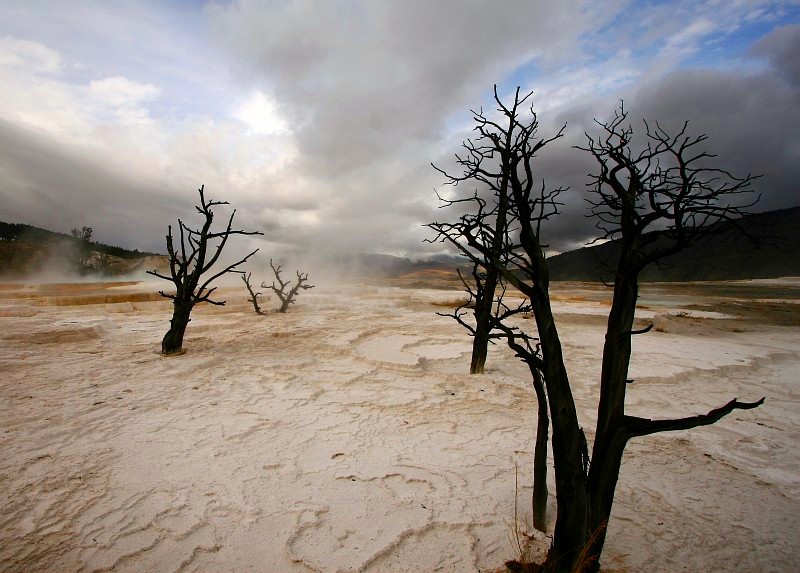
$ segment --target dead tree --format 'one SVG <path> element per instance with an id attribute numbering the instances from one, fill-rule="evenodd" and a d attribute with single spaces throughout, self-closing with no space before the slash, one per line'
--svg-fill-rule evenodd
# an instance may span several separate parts
<path id="1" fill-rule="evenodd" d="M 541 225 L 559 212 L 555 200 L 560 190 L 535 189 L 532 179 L 531 152 L 541 141 L 534 141 L 535 130 L 521 135 L 528 142 L 510 151 L 509 228 L 518 225 L 519 235 L 507 235 L 506 260 L 494 256 L 482 241 L 480 225 L 462 228 L 461 240 L 485 255 L 509 284 L 527 296 L 539 334 L 535 346 L 499 316 L 494 326 L 506 334 L 509 346 L 529 365 L 535 381 L 541 375 L 551 419 L 557 512 L 552 544 L 544 565 L 528 570 L 563 572 L 597 570 L 625 446 L 631 438 L 664 431 L 681 430 L 714 423 L 734 410 L 755 408 L 764 402 L 741 402 L 735 399 L 705 414 L 675 419 L 655 420 L 629 415 L 624 411 L 632 337 L 651 329 L 633 329 L 639 273 L 647 266 L 696 243 L 701 237 L 736 225 L 736 220 L 750 204 L 736 207 L 740 194 L 749 193 L 753 177 L 737 178 L 724 171 L 700 166 L 710 155 L 697 149 L 707 136 L 686 137 L 686 125 L 675 137 L 645 124 L 648 143 L 639 154 L 631 150 L 632 128 L 624 126 L 626 115 L 621 109 L 611 123 L 599 123 L 603 133 L 597 140 L 589 136 L 586 148 L 598 161 L 599 173 L 592 178 L 592 211 L 604 238 L 620 241 L 621 251 L 615 270 L 614 295 L 605 337 L 596 433 L 590 462 L 586 438 L 579 422 L 549 296 L 549 278 Z"/>
<path id="2" fill-rule="evenodd" d="M 296 271 L 297 280 L 294 286 L 289 288 L 293 281 L 283 281 L 281 277 L 281 265 L 275 267 L 271 258 L 270 265 L 278 283 L 278 287 L 274 282 L 269 286 L 262 282 L 262 288 L 271 288 L 275 293 L 281 302 L 281 306 L 277 311 L 284 314 L 288 309 L 290 305 L 295 303 L 295 299 L 299 291 L 314 288 L 314 285 L 306 284 L 309 274 Z"/>
<path id="3" fill-rule="evenodd" d="M 175 285 L 175 295 L 160 290 L 161 295 L 173 301 L 173 315 L 170 328 L 162 340 L 162 353 L 167 355 L 181 352 L 185 331 L 190 319 L 191 311 L 196 304 L 205 302 L 222 307 L 226 301 L 213 301 L 210 297 L 217 287 L 210 287 L 211 282 L 227 273 L 242 273 L 234 269 L 249 259 L 258 249 L 250 253 L 242 259 L 215 272 L 211 270 L 218 261 L 228 240 L 231 235 L 260 235 L 264 233 L 231 229 L 236 210 L 232 212 L 225 229 L 217 232 L 211 231 L 214 215 L 212 210 L 213 206 L 230 204 L 225 201 L 206 200 L 203 186 L 199 189 L 200 205 L 195 208 L 205 219 L 201 229 L 191 229 L 179 219 L 179 244 L 177 250 L 173 240 L 172 225 L 169 226 L 166 240 L 170 269 L 170 276 L 163 275 L 155 270 L 147 271 L 151 275 L 170 281 Z M 214 246 L 209 245 L 209 241 L 220 241 Z"/>
<path id="4" fill-rule="evenodd" d="M 644 268 L 695 244 L 704 237 L 738 227 L 737 221 L 761 196 L 752 197 L 754 176 L 737 177 L 724 170 L 707 166 L 714 156 L 703 149 L 707 135 L 687 136 L 688 121 L 674 136 L 657 124 L 653 127 L 644 121 L 646 145 L 640 152 L 633 151 L 633 132 L 622 104 L 611 122 L 599 123 L 600 133 L 596 138 L 587 134 L 587 146 L 579 148 L 593 155 L 599 171 L 591 176 L 591 211 L 603 239 L 618 240 L 621 250 L 616 264 L 613 301 L 609 315 L 604 347 L 596 432 L 586 484 L 589 503 L 587 531 L 594 534 L 587 554 L 598 562 L 605 538 L 605 527 L 610 515 L 624 448 L 631 438 L 667 431 L 683 430 L 714 423 L 734 410 L 755 408 L 765 401 L 741 402 L 735 399 L 705 414 L 685 418 L 654 420 L 626 414 L 625 405 L 632 337 L 650 331 L 652 325 L 640 330 L 633 329 L 639 275 Z"/>
<path id="5" fill-rule="evenodd" d="M 518 88 L 513 103 L 507 107 L 500 99 L 495 85 L 494 97 L 499 118 L 490 118 L 481 111 L 473 113 L 479 138 L 464 144 L 468 154 L 465 159 L 457 155 L 457 162 L 465 167 L 463 176 L 450 178 L 453 185 L 473 179 L 492 191 L 492 199 L 485 199 L 477 191 L 467 198 L 444 201 L 444 206 L 459 205 L 464 211 L 456 222 L 429 224 L 438 233 L 435 239 L 452 245 L 473 264 L 474 289 L 462 276 L 466 291 L 476 300 L 476 325 L 474 329 L 463 320 L 464 309 L 456 309 L 452 316 L 475 336 L 475 344 L 481 339 L 487 342 L 498 335 L 506 338 L 509 345 L 529 366 L 539 407 L 536 443 L 534 454 L 534 489 L 532 503 L 535 528 L 545 531 L 546 527 L 547 483 L 548 398 L 542 370 L 544 366 L 540 346 L 532 337 L 506 324 L 511 316 L 536 310 L 532 302 L 541 303 L 541 297 L 531 289 L 522 289 L 524 285 L 511 269 L 519 266 L 524 254 L 519 243 L 520 222 L 529 220 L 521 217 L 520 208 L 512 201 L 516 192 L 530 195 L 534 185 L 533 159 L 543 147 L 562 136 L 563 128 L 551 138 L 535 139 L 538 128 L 537 115 L 525 103 L 532 94 L 521 96 Z M 538 201 L 540 222 L 559 211 L 557 197 L 561 189 L 548 192 L 542 187 Z M 526 296 L 528 301 L 511 309 L 503 302 L 507 284 L 514 286 Z M 537 325 L 541 329 L 547 318 L 536 313 Z M 473 349 L 473 367 L 477 364 L 474 344 Z"/>
<path id="6" fill-rule="evenodd" d="M 261 309 L 258 303 L 258 298 L 262 293 L 254 291 L 250 282 L 250 278 L 252 273 L 244 273 L 244 271 L 241 275 L 242 280 L 243 280 L 250 295 L 249 301 L 253 304 L 255 312 L 260 315 L 266 315 L 266 312 Z"/>
<path id="7" fill-rule="evenodd" d="M 488 255 L 472 248 L 466 253 L 463 245 L 459 248 L 472 264 L 472 277 L 470 282 L 461 277 L 472 307 L 475 321 L 474 327 L 463 320 L 457 311 L 452 317 L 468 330 L 473 339 L 470 374 L 480 374 L 484 372 L 491 336 L 493 308 L 500 275 L 496 268 L 488 262 L 489 256 L 502 258 L 507 227 L 510 163 L 510 156 L 506 151 L 519 143 L 515 140 L 520 132 L 517 115 L 517 104 L 522 102 L 515 102 L 505 120 L 511 122 L 502 127 L 481 111 L 472 112 L 476 124 L 474 131 L 478 134 L 475 140 L 467 140 L 462 145 L 464 152 L 456 155 L 456 161 L 462 172 L 457 176 L 431 165 L 447 178 L 446 184 L 455 187 L 464 182 L 481 186 L 470 196 L 465 198 L 447 199 L 437 194 L 441 203 L 440 208 L 466 209 L 455 223 L 432 223 L 427 226 L 437 232 L 437 239 L 459 234 L 459 229 L 469 229 L 479 221 L 482 234 L 481 240 L 483 245 L 488 248 Z M 484 199 L 482 195 L 489 195 L 490 199 Z"/>

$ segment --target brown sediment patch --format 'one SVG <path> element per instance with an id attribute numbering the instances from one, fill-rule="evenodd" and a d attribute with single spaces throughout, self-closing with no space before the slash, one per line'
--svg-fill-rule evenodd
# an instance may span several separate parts
<path id="1" fill-rule="evenodd" d="M 465 307 L 474 308 L 474 302 L 472 302 L 466 298 L 460 298 L 458 299 L 451 299 L 431 301 L 431 306 L 451 308 Z"/>
<path id="2" fill-rule="evenodd" d="M 163 298 L 159 293 L 140 292 L 138 293 L 93 294 L 87 295 L 59 296 L 44 296 L 39 298 L 37 302 L 42 306 L 74 306 L 104 304 L 129 303 L 154 302 L 163 300 Z"/>
<path id="3" fill-rule="evenodd" d="M 66 292 L 83 292 L 97 290 L 103 290 L 111 288 L 134 286 L 141 283 L 138 281 L 108 281 L 106 282 L 76 283 L 44 283 L 36 285 L 38 292 L 42 294 L 48 294 Z"/>
<path id="4" fill-rule="evenodd" d="M 564 295 L 552 294 L 550 297 L 551 301 L 556 302 L 586 302 L 588 297 L 576 295 Z"/>
<path id="5" fill-rule="evenodd" d="M 0 301 L 17 301 L 34 300 L 38 298 L 36 294 L 12 291 L 10 292 L 0 292 Z"/>
<path id="6" fill-rule="evenodd" d="M 418 289 L 452 290 L 456 286 L 455 283 L 449 284 L 435 282 L 422 280 L 408 281 L 403 281 L 399 279 L 392 280 L 387 283 L 401 288 Z M 459 286 L 462 283 L 458 282 Z"/>
<path id="7" fill-rule="evenodd" d="M 13 341 L 20 344 L 55 344 L 79 342 L 100 338 L 106 330 L 102 327 L 97 325 L 89 326 L 80 326 L 76 325 L 67 327 L 46 330 L 18 333 L 3 336 L 3 340 L 9 341 Z"/>
<path id="8" fill-rule="evenodd" d="M 126 281 L 114 282 L 109 281 L 94 283 L 48 283 L 44 284 L 12 283 L 3 284 L 0 290 L 0 300 L 12 302 L 17 301 L 25 301 L 30 305 L 41 307 L 74 306 L 151 302 L 162 300 L 161 295 L 153 288 L 148 290 L 147 285 L 137 288 L 141 283 L 137 281 Z"/>
<path id="9" fill-rule="evenodd" d="M 27 306 L 12 306 L 8 307 L 0 307 L 0 317 L 31 317 L 36 315 L 39 311 L 33 307 Z"/>
<path id="10" fill-rule="evenodd" d="M 462 283 L 460 278 L 454 269 L 425 269 L 397 276 L 380 279 L 380 284 L 401 288 L 418 289 L 451 290 L 456 288 L 460 290 Z"/>
<path id="11" fill-rule="evenodd" d="M 736 316 L 740 327 L 744 324 L 751 326 L 757 324 L 775 326 L 795 326 L 800 325 L 800 305 L 795 300 L 775 301 L 763 301 L 755 300 L 751 301 L 736 300 L 732 301 L 724 301 L 706 305 L 686 305 L 687 309 L 719 312 Z"/>

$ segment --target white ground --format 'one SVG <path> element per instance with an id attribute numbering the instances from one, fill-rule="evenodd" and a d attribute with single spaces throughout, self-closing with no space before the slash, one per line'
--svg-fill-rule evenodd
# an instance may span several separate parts
<path id="1" fill-rule="evenodd" d="M 514 522 L 515 466 L 518 470 L 519 522 L 528 519 L 535 404 L 526 368 L 501 346 L 491 348 L 487 375 L 465 376 L 471 343 L 454 322 L 433 314 L 446 309 L 431 303 L 458 299 L 455 292 L 366 287 L 321 287 L 303 294 L 287 315 L 256 316 L 238 288 L 228 290 L 228 307 L 197 309 L 187 332 L 184 356 L 165 358 L 157 353 L 170 313 L 168 302 L 139 302 L 161 285 L 140 284 L 115 287 L 4 287 L 0 313 L 0 571 L 327 571 L 492 571 L 516 555 L 510 533 Z M 730 400 L 768 398 L 764 407 L 731 415 L 715 426 L 636 440 L 627 449 L 603 562 L 608 571 L 800 571 L 797 531 L 800 524 L 800 327 L 745 324 L 713 310 L 693 310 L 689 316 L 668 316 L 687 302 L 682 298 L 671 310 L 664 300 L 640 313 L 656 321 L 657 330 L 637 338 L 628 412 L 658 418 L 704 412 Z M 560 330 L 582 420 L 591 442 L 603 330 L 603 304 L 565 295 L 558 304 Z M 545 551 L 548 541 L 543 537 L 533 551 Z"/>

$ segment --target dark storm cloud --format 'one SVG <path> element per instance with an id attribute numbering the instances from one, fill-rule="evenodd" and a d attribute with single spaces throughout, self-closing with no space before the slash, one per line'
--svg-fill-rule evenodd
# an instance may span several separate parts
<path id="1" fill-rule="evenodd" d="M 578 46 L 580 37 L 602 26 L 600 21 L 587 22 L 587 12 L 570 3 L 518 2 L 493 11 L 482 2 L 358 2 L 347 4 L 299 2 L 239 3 L 210 11 L 226 43 L 236 53 L 241 76 L 271 91 L 295 131 L 298 143 L 298 171 L 328 192 L 323 223 L 299 241 L 336 244 L 367 250 L 417 250 L 431 247 L 418 244 L 422 234 L 402 231 L 443 216 L 435 207 L 431 188 L 441 186 L 444 179 L 427 165 L 431 161 L 446 167 L 459 142 L 452 139 L 454 124 L 464 124 L 463 137 L 470 137 L 467 112 L 487 97 L 493 83 L 505 81 L 520 65 L 553 61 Z M 757 73 L 706 70 L 678 71 L 665 76 L 656 74 L 619 90 L 585 97 L 567 107 L 555 105 L 556 116 L 541 115 L 542 133 L 551 133 L 567 121 L 566 136 L 540 154 L 540 173 L 551 186 L 569 186 L 562 215 L 548 225 L 553 250 L 579 247 L 595 235 L 593 220 L 586 218 L 585 183 L 594 166 L 590 157 L 571 146 L 584 143 L 583 131 L 594 131 L 593 117 L 605 118 L 624 99 L 637 129 L 642 116 L 676 128 L 688 119 L 694 133 L 709 133 L 709 149 L 720 155 L 719 164 L 737 173 L 764 173 L 757 187 L 764 197 L 759 209 L 786 207 L 797 203 L 797 90 L 787 79 L 796 77 L 796 58 L 790 57 L 797 37 L 796 28 L 777 30 L 760 42 L 755 52 L 772 63 L 770 69 Z M 346 229 L 359 229 L 355 239 Z"/>
<path id="2" fill-rule="evenodd" d="M 421 226 L 435 214 L 433 190 L 443 179 L 428 165 L 443 147 L 452 125 L 466 119 L 468 108 L 479 105 L 494 83 L 533 59 L 544 61 L 568 54 L 590 22 L 577 4 L 521 1 L 505 3 L 500 10 L 485 2 L 376 2 L 324 3 L 304 2 L 242 2 L 209 11 L 238 64 L 241 78 L 270 91 L 295 134 L 298 147 L 297 174 L 308 179 L 323 194 L 322 224 L 297 239 L 308 244 L 336 245 L 355 250 L 414 251 L 431 247 L 422 244 Z"/>
<path id="3" fill-rule="evenodd" d="M 763 57 L 770 61 L 775 70 L 796 87 L 800 82 L 800 45 L 800 23 L 775 29 L 760 40 L 751 50 L 754 55 Z"/>
<path id="4" fill-rule="evenodd" d="M 586 218 L 585 185 L 594 168 L 591 157 L 571 147 L 584 143 L 583 132 L 596 130 L 591 118 L 608 118 L 622 98 L 637 130 L 643 116 L 675 129 L 688 119 L 693 133 L 709 133 L 709 149 L 719 155 L 719 164 L 738 174 L 764 173 L 756 186 L 764 195 L 760 210 L 800 204 L 798 196 L 798 26 L 779 27 L 756 43 L 738 70 L 723 58 L 714 60 L 721 69 L 675 69 L 697 51 L 708 48 L 739 25 L 746 8 L 687 2 L 654 7 L 614 0 L 603 4 L 535 1 L 364 1 L 334 2 L 245 0 L 213 4 L 204 11 L 208 21 L 176 36 L 182 44 L 190 36 L 214 55 L 207 71 L 193 58 L 181 60 L 198 83 L 221 86 L 226 101 L 215 101 L 181 83 L 209 114 L 193 115 L 167 96 L 175 92 L 141 61 L 142 69 L 117 69 L 117 61 L 110 62 L 112 77 L 73 78 L 69 49 L 12 39 L 0 64 L 0 117 L 0 217 L 68 231 L 73 226 L 92 225 L 99 240 L 162 251 L 164 230 L 178 216 L 190 217 L 199 183 L 239 208 L 239 225 L 265 231 L 264 252 L 283 249 L 421 253 L 441 249 L 424 243 L 424 224 L 443 217 L 432 191 L 445 181 L 428 163 L 450 169 L 461 139 L 472 136 L 469 109 L 487 105 L 495 82 L 507 96 L 518 83 L 550 99 L 538 103 L 542 135 L 551 135 L 566 121 L 565 137 L 544 149 L 537 165 L 549 186 L 569 186 L 562 214 L 546 227 L 553 251 L 578 247 L 594 236 L 593 222 Z M 18 55 L 53 56 L 38 69 L 12 64 Z M 233 76 L 220 72 L 220 61 L 229 62 Z M 156 110 L 174 105 L 175 114 L 159 115 Z"/>
<path id="5" fill-rule="evenodd" d="M 421 141 L 434 141 L 441 137 L 447 116 L 475 104 L 492 83 L 536 55 L 545 58 L 571 46 L 586 24 L 585 16 L 574 3 L 505 2 L 502 9 L 492 9 L 490 2 L 430 1 L 399 2 L 242 2 L 210 12 L 240 62 L 243 76 L 252 77 L 253 73 L 270 87 L 298 135 L 307 168 L 326 175 L 340 176 L 367 163 L 401 154 L 410 155 Z"/>
<path id="6" fill-rule="evenodd" d="M 551 130 L 557 125 L 567 122 L 566 138 L 548 148 L 540 162 L 541 173 L 551 183 L 571 186 L 571 191 L 563 196 L 566 203 L 563 216 L 549 225 L 552 246 L 558 251 L 579 247 L 596 236 L 592 219 L 585 217 L 589 208 L 585 202 L 587 173 L 597 171 L 589 154 L 569 148 L 585 143 L 584 131 L 596 134 L 598 129 L 592 118 L 608 120 L 622 99 L 640 141 L 644 140 L 643 118 L 660 124 L 675 134 L 689 120 L 689 134 L 707 134 L 706 150 L 717 155 L 712 164 L 738 175 L 763 175 L 752 187 L 763 197 L 753 211 L 764 211 L 800 205 L 800 113 L 800 87 L 796 81 L 789 81 L 796 72 L 795 59 L 788 57 L 787 46 L 796 45 L 800 36 L 800 26 L 779 29 L 758 44 L 758 53 L 772 63 L 769 69 L 752 73 L 714 70 L 681 70 L 634 86 L 621 92 L 601 98 L 587 99 L 552 118 L 541 119 Z"/>
<path id="7" fill-rule="evenodd" d="M 164 237 L 167 226 L 179 215 L 186 215 L 192 208 L 191 197 L 186 194 L 186 199 L 171 200 L 164 196 L 164 188 L 151 188 L 131 180 L 91 159 L 91 154 L 68 148 L 37 133 L 0 120 L 0 172 L 3 202 L 0 211 L 2 218 L 14 222 L 30 223 L 53 230 L 68 233 L 71 228 L 86 226 L 94 228 L 94 240 L 157 252 L 165 252 Z"/>

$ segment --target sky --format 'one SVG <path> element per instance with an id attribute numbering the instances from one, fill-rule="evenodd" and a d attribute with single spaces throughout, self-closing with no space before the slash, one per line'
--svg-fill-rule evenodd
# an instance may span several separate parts
<path id="1" fill-rule="evenodd" d="M 584 246 L 596 233 L 584 200 L 592 159 L 576 148 L 623 100 L 637 133 L 643 117 L 675 130 L 688 120 L 691 134 L 706 133 L 719 165 L 741 175 L 759 174 L 760 211 L 800 205 L 800 2 L 759 0 L 549 2 L 542 0 L 239 0 L 206 2 L 198 0 L 0 0 L 0 220 L 26 223 L 63 232 L 86 225 L 93 228 L 95 241 L 164 253 L 164 234 L 178 217 L 194 223 L 198 187 L 237 208 L 236 222 L 242 229 L 263 231 L 264 237 L 240 239 L 240 250 L 256 245 L 267 255 L 293 253 L 381 253 L 417 257 L 443 251 L 443 245 L 423 242 L 432 236 L 424 224 L 447 218 L 435 199 L 445 180 L 430 164 L 454 171 L 453 155 L 472 133 L 471 109 L 490 109 L 493 84 L 505 99 L 518 87 L 531 92 L 543 135 L 553 134 L 566 123 L 565 136 L 540 153 L 537 173 L 551 186 L 569 186 L 562 215 L 548 224 L 548 238 L 553 253 Z"/>

